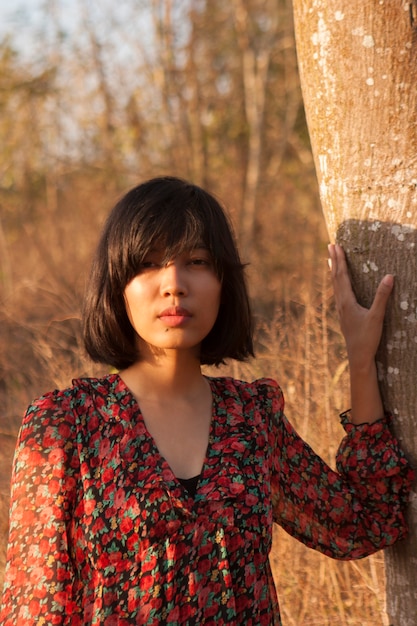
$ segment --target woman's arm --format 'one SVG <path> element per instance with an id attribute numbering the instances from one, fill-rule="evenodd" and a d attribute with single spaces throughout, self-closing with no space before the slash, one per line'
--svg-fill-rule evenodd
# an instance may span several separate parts
<path id="1" fill-rule="evenodd" d="M 68 530 L 78 472 L 72 428 L 67 402 L 57 401 L 53 393 L 40 399 L 30 407 L 23 421 L 16 450 L 13 469 L 8 551 L 0 619 L 1 626 L 16 626 L 20 624 L 53 624 L 61 626 L 73 623 L 67 612 L 67 607 L 72 595 L 73 581 L 72 561 L 70 556 Z"/>
<path id="2" fill-rule="evenodd" d="M 414 474 L 389 427 L 388 417 L 373 423 L 356 426 L 350 423 L 344 424 L 347 434 L 343 440 L 337 454 L 337 472 L 331 469 L 299 436 L 283 415 L 278 412 L 274 416 L 276 440 L 272 442 L 276 453 L 271 454 L 273 465 L 271 486 L 274 520 L 293 536 L 306 545 L 336 559 L 348 560 L 361 558 L 393 544 L 407 535 L 405 512 Z"/>
<path id="3" fill-rule="evenodd" d="M 392 275 L 386 275 L 379 284 L 371 308 L 367 309 L 358 304 L 352 289 L 348 273 L 345 255 L 340 245 L 329 245 L 330 264 L 336 304 L 339 315 L 341 327 L 346 343 L 350 372 L 351 396 L 351 413 L 349 419 L 353 424 L 371 423 L 383 417 L 384 411 L 378 383 L 375 355 L 381 338 L 384 317 L 387 303 L 393 287 L 394 280 Z"/>

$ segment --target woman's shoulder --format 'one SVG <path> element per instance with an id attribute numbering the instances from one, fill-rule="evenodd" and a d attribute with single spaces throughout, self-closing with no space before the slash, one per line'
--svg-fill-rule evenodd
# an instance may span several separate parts
<path id="1" fill-rule="evenodd" d="M 100 378 L 81 378 L 73 379 L 72 384 L 65 388 L 51 390 L 33 400 L 27 409 L 23 421 L 23 426 L 38 421 L 42 422 L 43 427 L 56 425 L 65 422 L 66 424 L 75 423 L 78 414 L 85 412 L 90 407 L 94 405 L 102 405 L 109 394 L 116 393 L 120 380 L 117 375 L 113 374 Z"/>
<path id="2" fill-rule="evenodd" d="M 118 378 L 116 374 L 112 374 L 100 378 L 86 377 L 73 379 L 72 384 L 64 388 L 51 390 L 34 399 L 28 408 L 49 408 L 67 406 L 78 399 L 82 399 L 95 393 L 105 393 L 109 391 L 114 387 L 114 383 Z"/>
<path id="3" fill-rule="evenodd" d="M 115 373 L 101 378 L 82 378 L 74 379 L 71 385 L 65 388 L 50 391 L 37 398 L 29 405 L 24 416 L 18 438 L 18 449 L 28 449 L 44 454 L 51 450 L 63 449 L 68 453 L 76 447 L 75 443 L 78 437 L 97 428 L 102 421 L 113 421 L 117 423 L 119 416 L 129 402 L 126 398 L 128 391 L 121 380 Z"/>
<path id="4" fill-rule="evenodd" d="M 239 391 L 255 394 L 265 389 L 270 389 L 276 391 L 280 390 L 280 386 L 275 379 L 264 377 L 249 381 L 229 376 L 220 376 L 218 377 L 207 377 L 215 384 L 224 388 Z"/>
<path id="5" fill-rule="evenodd" d="M 276 380 L 271 378 L 262 377 L 249 382 L 249 381 L 238 379 L 231 377 L 219 377 L 210 379 L 220 395 L 233 398 L 244 403 L 249 402 L 258 402 L 274 410 L 283 410 L 284 406 L 284 399 L 282 389 Z"/>

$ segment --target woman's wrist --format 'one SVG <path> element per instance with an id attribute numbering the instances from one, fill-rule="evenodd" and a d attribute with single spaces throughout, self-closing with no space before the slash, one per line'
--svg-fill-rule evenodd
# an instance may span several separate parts
<path id="1" fill-rule="evenodd" d="M 378 383 L 376 363 L 373 360 L 372 363 L 361 368 L 355 367 L 350 370 L 351 400 L 351 404 L 350 421 L 355 424 L 368 423 L 372 423 L 384 417 L 385 412 Z"/>

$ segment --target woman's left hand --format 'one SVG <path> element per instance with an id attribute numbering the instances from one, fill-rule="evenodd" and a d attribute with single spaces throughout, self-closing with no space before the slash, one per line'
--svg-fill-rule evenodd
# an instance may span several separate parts
<path id="1" fill-rule="evenodd" d="M 350 366 L 361 369 L 369 367 L 370 362 L 374 360 L 380 342 L 387 303 L 393 288 L 394 277 L 388 274 L 380 281 L 372 304 L 369 310 L 358 303 L 352 289 L 344 252 L 341 246 L 337 244 L 332 244 L 328 247 L 330 259 L 329 263 L 331 270 L 334 293 L 342 331 L 346 344 Z"/>

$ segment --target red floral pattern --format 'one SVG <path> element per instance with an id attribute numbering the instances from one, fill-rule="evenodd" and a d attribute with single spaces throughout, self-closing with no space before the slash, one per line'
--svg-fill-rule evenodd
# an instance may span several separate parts
<path id="1" fill-rule="evenodd" d="M 330 556 L 342 559 L 359 558 L 389 545 L 406 534 L 404 511 L 413 474 L 390 431 L 387 420 L 357 427 L 346 424 L 347 434 L 338 452 L 337 472 L 331 470 L 298 436 L 283 415 L 283 395 L 274 381 L 263 379 L 250 384 L 227 378 L 209 378 L 213 396 L 213 416 L 207 455 L 194 500 L 176 478 L 147 431 L 137 403 L 118 375 L 74 381 L 73 387 L 45 395 L 28 408 L 20 434 L 14 465 L 8 560 L 0 621 L 3 626 L 65 626 L 192 625 L 268 626 L 281 624 L 277 599 L 269 563 L 273 520 L 296 538 Z"/>

